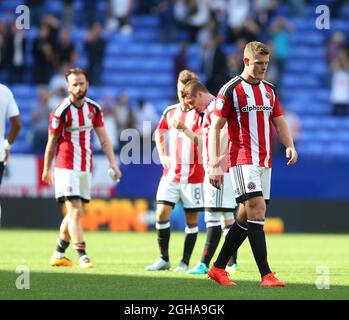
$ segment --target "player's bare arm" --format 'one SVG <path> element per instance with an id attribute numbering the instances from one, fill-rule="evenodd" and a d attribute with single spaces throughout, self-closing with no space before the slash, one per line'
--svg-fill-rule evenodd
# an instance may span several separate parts
<path id="1" fill-rule="evenodd" d="M 291 132 L 283 116 L 280 116 L 278 117 L 273 118 L 273 125 L 274 125 L 280 141 L 286 148 L 286 157 L 290 159 L 289 160 L 286 165 L 294 165 L 296 162 L 298 158 L 298 154 L 295 148 Z"/>
<path id="2" fill-rule="evenodd" d="M 165 138 L 163 132 L 166 130 L 160 129 L 156 129 L 155 132 L 155 139 L 156 145 L 161 163 L 164 168 L 169 169 L 170 167 L 170 159 L 168 155 L 167 156 Z"/>
<path id="3" fill-rule="evenodd" d="M 44 160 L 44 164 L 42 176 L 42 181 L 47 182 L 45 183 L 51 184 L 52 182 L 52 171 L 51 169 L 55 151 L 56 145 L 59 138 L 60 134 L 54 134 L 49 131 L 48 136 L 48 140 L 45 151 Z"/>
<path id="4" fill-rule="evenodd" d="M 95 127 L 96 133 L 100 142 L 101 146 L 101 147 L 107 158 L 108 159 L 110 168 L 114 171 L 116 176 L 116 180 L 121 178 L 121 172 L 117 164 L 116 159 L 114 153 L 112 144 L 109 138 L 105 129 L 106 128 L 102 126 L 100 127 Z"/>
<path id="5" fill-rule="evenodd" d="M 19 133 L 22 125 L 21 120 L 19 115 L 10 118 L 10 125 L 11 123 L 9 134 L 7 139 L 9 146 L 11 146 L 15 140 Z M 4 162 L 4 166 L 7 166 L 10 153 L 10 147 L 6 148 L 5 149 L 5 155 Z"/>
<path id="6" fill-rule="evenodd" d="M 220 162 L 222 158 L 221 153 L 221 131 L 225 124 L 227 119 L 213 115 L 212 120 L 212 124 L 209 130 L 209 137 L 208 135 L 209 142 L 208 146 L 209 158 L 209 163 L 208 170 L 210 183 L 216 188 L 220 188 L 223 182 L 223 172 L 220 166 Z"/>

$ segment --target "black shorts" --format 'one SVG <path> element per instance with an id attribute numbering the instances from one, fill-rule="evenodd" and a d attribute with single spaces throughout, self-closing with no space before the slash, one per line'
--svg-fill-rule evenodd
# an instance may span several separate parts
<path id="1" fill-rule="evenodd" d="M 0 186 L 1 184 L 4 170 L 4 163 L 2 162 L 0 162 Z"/>

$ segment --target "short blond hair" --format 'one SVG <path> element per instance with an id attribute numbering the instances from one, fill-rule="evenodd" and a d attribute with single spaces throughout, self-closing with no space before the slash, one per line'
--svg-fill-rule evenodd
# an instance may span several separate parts
<path id="1" fill-rule="evenodd" d="M 262 43 L 257 41 L 253 41 L 246 44 L 244 51 L 244 58 L 253 58 L 257 56 L 258 55 L 268 55 L 270 54 L 270 50 L 269 49 L 266 45 Z"/>
<path id="2" fill-rule="evenodd" d="M 182 94 L 182 98 L 188 98 L 196 96 L 198 92 L 208 92 L 208 91 L 205 85 L 200 82 L 201 81 L 194 79 L 196 80 L 191 80 L 185 84 L 185 86 L 183 89 Z"/>
<path id="3" fill-rule="evenodd" d="M 185 85 L 187 83 L 192 80 L 198 80 L 198 76 L 195 72 L 185 69 L 180 72 L 178 76 L 178 82 L 179 82 Z"/>

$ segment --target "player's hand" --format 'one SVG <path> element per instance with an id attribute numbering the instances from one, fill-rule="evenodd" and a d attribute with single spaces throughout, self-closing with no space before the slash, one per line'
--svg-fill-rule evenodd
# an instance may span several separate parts
<path id="1" fill-rule="evenodd" d="M 183 130 L 187 129 L 183 122 L 182 122 L 178 119 L 174 119 L 172 122 L 172 127 L 178 130 Z"/>
<path id="2" fill-rule="evenodd" d="M 122 174 L 118 166 L 116 165 L 110 165 L 110 167 L 114 172 L 115 176 L 115 180 L 117 181 L 121 179 Z"/>
<path id="3" fill-rule="evenodd" d="M 289 158 L 289 161 L 287 163 L 288 166 L 291 166 L 295 164 L 298 158 L 298 154 L 295 148 L 293 147 L 288 147 L 286 150 L 286 158 Z"/>
<path id="4" fill-rule="evenodd" d="M 10 150 L 5 150 L 5 157 L 3 162 L 5 167 L 7 166 L 10 153 Z"/>
<path id="5" fill-rule="evenodd" d="M 52 178 L 52 171 L 50 170 L 45 170 L 44 168 L 42 175 L 42 181 L 50 185 L 51 184 L 53 179 Z"/>
<path id="6" fill-rule="evenodd" d="M 224 176 L 222 175 L 215 175 L 209 174 L 209 180 L 210 182 L 215 188 L 220 189 L 221 189 L 221 185 L 223 184 L 223 180 Z"/>
<path id="7" fill-rule="evenodd" d="M 161 163 L 164 168 L 166 169 L 170 169 L 171 165 L 170 158 L 169 156 L 164 156 L 160 158 Z"/>

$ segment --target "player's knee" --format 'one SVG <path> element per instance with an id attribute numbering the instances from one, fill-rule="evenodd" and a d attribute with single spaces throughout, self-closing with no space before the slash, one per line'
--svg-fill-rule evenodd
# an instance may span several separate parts
<path id="1" fill-rule="evenodd" d="M 186 224 L 189 225 L 193 225 L 198 224 L 198 214 L 196 213 L 197 214 L 189 213 L 191 214 L 186 214 Z"/>
<path id="2" fill-rule="evenodd" d="M 73 207 L 70 212 L 70 218 L 74 220 L 78 220 L 82 217 L 83 213 L 83 212 L 82 208 L 78 207 Z"/>
<path id="3" fill-rule="evenodd" d="M 169 220 L 171 211 L 171 210 L 170 206 L 169 208 L 163 206 L 159 208 L 157 208 L 156 215 L 156 220 L 159 221 L 164 221 Z"/>
<path id="4" fill-rule="evenodd" d="M 266 206 L 265 203 L 264 199 L 260 197 L 256 198 L 254 198 L 249 200 L 247 205 L 248 211 L 247 216 L 248 219 L 257 220 L 264 219 L 265 217 Z"/>

